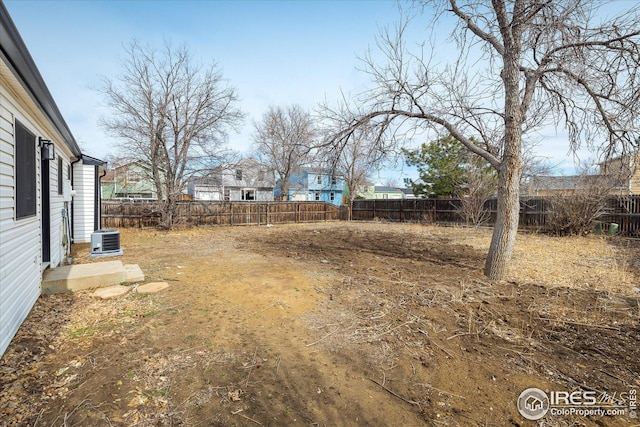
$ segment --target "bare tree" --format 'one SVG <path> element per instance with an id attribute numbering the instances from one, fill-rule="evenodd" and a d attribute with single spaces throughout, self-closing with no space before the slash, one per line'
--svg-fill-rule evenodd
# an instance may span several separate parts
<path id="1" fill-rule="evenodd" d="M 215 63 L 206 68 L 196 64 L 187 47 L 174 48 L 167 42 L 160 51 L 133 41 L 126 49 L 122 74 L 114 79 L 104 77 L 102 90 L 113 115 L 102 120 L 102 124 L 108 133 L 118 138 L 120 151 L 129 159 L 144 160 L 150 164 L 152 177 L 161 203 L 161 225 L 166 228 L 172 228 L 176 204 L 188 179 L 193 175 L 218 164 L 226 153 L 224 147 L 228 130 L 239 125 L 242 119 L 242 114 L 237 107 L 237 91 L 225 81 L 219 68 Z"/>
<path id="2" fill-rule="evenodd" d="M 333 150 L 329 150 L 322 155 L 326 164 L 335 171 L 336 174 L 343 177 L 349 194 L 349 220 L 351 220 L 353 202 L 357 195 L 359 189 L 367 183 L 373 170 L 380 166 L 386 160 L 385 156 L 377 151 L 375 145 L 375 136 L 370 134 L 365 127 L 359 129 L 353 138 L 349 139 L 338 153 Z"/>
<path id="3" fill-rule="evenodd" d="M 547 212 L 545 227 L 547 232 L 558 236 L 585 235 L 591 233 L 597 220 L 608 212 L 608 200 L 619 190 L 621 183 L 628 181 L 629 177 L 616 174 L 597 174 L 594 167 L 586 165 L 581 167 L 580 175 L 570 177 L 561 177 L 573 184 L 563 189 L 544 189 L 549 194 L 546 198 Z"/>
<path id="4" fill-rule="evenodd" d="M 364 57 L 364 68 L 374 82 L 374 86 L 357 100 L 324 109 L 325 116 L 345 125 L 335 134 L 334 143 L 339 146 L 352 137 L 355 128 L 365 125 L 379 129 L 379 135 L 396 134 L 403 129 L 413 132 L 431 129 L 441 133 L 447 132 L 495 168 L 498 175 L 498 212 L 484 272 L 491 279 L 503 279 L 514 245 L 518 224 L 520 178 L 523 172 L 523 137 L 549 125 L 560 125 L 567 128 L 570 146 L 575 149 L 583 144 L 600 148 L 608 156 L 626 152 L 632 147 L 638 130 L 637 117 L 640 95 L 636 89 L 640 81 L 640 14 L 637 6 L 605 22 L 598 13 L 606 6 L 604 1 L 568 0 L 562 1 L 540 0 L 424 0 L 417 3 L 435 17 L 433 25 L 444 15 L 450 15 L 457 23 L 451 33 L 460 54 L 453 64 L 438 65 L 426 47 L 417 53 L 410 53 L 405 45 L 406 19 L 394 32 L 384 31 L 377 43 L 389 62 L 380 64 L 370 54 Z M 452 20 L 439 20 L 449 25 Z"/>
<path id="5" fill-rule="evenodd" d="M 307 162 L 314 146 L 316 131 L 311 116 L 298 105 L 292 105 L 287 108 L 271 106 L 263 116 L 260 123 L 254 122 L 255 133 L 254 138 L 254 150 L 259 154 L 263 161 L 275 171 L 283 200 L 288 200 L 289 184 L 290 178 Z"/>
<path id="6" fill-rule="evenodd" d="M 460 199 L 460 205 L 459 212 L 465 221 L 469 224 L 476 226 L 486 223 L 490 218 L 490 214 L 486 208 L 486 202 L 495 195 L 497 188 L 497 175 L 494 169 L 481 158 L 471 155 L 467 153 L 464 165 L 464 181 L 457 195 Z"/>

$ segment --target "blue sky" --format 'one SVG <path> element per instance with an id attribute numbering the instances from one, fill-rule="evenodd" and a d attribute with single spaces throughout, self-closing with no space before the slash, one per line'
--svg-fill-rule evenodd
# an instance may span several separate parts
<path id="1" fill-rule="evenodd" d="M 124 53 L 123 46 L 133 39 L 159 47 L 166 38 L 175 45 L 186 44 L 197 59 L 206 64 L 215 60 L 221 67 L 226 78 L 237 88 L 241 100 L 240 107 L 247 115 L 242 132 L 229 134 L 230 147 L 240 151 L 249 151 L 253 131 L 252 120 L 258 121 L 269 106 L 297 104 L 309 109 L 326 99 L 330 102 L 339 98 L 341 90 L 347 93 L 358 93 L 368 86 L 368 77 L 356 69 L 359 64 L 357 57 L 375 46 L 375 37 L 381 28 L 396 23 L 400 16 L 396 2 L 386 0 L 346 1 L 69 1 L 4 0 L 5 4 L 76 139 L 87 154 L 101 158 L 114 151 L 112 138 L 104 134 L 98 123 L 99 116 L 109 113 L 102 105 L 102 95 L 96 90 L 100 85 L 100 76 L 114 77 L 121 71 L 120 60 Z M 570 170 L 572 161 L 564 135 L 551 129 L 538 149 L 540 154 L 551 158 L 561 171 Z M 401 172 L 382 171 L 372 179 L 382 182 L 391 174 L 399 182 L 403 177 Z"/>

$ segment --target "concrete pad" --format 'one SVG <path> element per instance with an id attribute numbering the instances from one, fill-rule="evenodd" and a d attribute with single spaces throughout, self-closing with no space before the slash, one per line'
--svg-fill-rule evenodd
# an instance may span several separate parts
<path id="1" fill-rule="evenodd" d="M 109 261 L 107 262 L 95 263 L 64 266 L 53 269 L 46 270 L 42 282 L 42 293 L 47 294 L 67 292 L 109 286 L 119 284 L 127 281 L 126 272 L 124 267 L 121 261 Z"/>
<path id="2" fill-rule="evenodd" d="M 93 292 L 92 296 L 98 298 L 107 299 L 119 297 L 127 294 L 131 289 L 131 287 L 119 285 L 114 285 L 116 286 L 112 286 L 101 288 Z"/>
<path id="3" fill-rule="evenodd" d="M 169 287 L 168 283 L 164 282 L 152 282 L 142 285 L 138 286 L 136 290 L 137 293 L 155 293 L 165 289 Z"/>
<path id="4" fill-rule="evenodd" d="M 140 268 L 137 264 L 127 264 L 124 265 L 126 276 L 126 282 L 130 283 L 141 282 L 145 280 L 144 274 Z"/>

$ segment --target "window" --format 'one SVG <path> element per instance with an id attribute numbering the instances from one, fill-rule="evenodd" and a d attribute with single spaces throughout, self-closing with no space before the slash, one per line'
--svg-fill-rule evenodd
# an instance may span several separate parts
<path id="1" fill-rule="evenodd" d="M 314 194 L 315 192 L 314 197 L 315 195 L 314 199 L 317 201 L 321 200 L 321 192 L 319 191 L 315 191 Z"/>
<path id="2" fill-rule="evenodd" d="M 242 180 L 243 178 L 242 169 L 237 169 L 236 172 L 236 180 Z"/>
<path id="3" fill-rule="evenodd" d="M 317 176 L 316 180 L 317 184 L 322 184 L 322 175 L 317 175 Z"/>
<path id="4" fill-rule="evenodd" d="M 57 174 L 58 180 L 57 184 L 58 190 L 58 195 L 62 195 L 63 193 L 63 163 L 62 159 L 59 155 L 58 158 L 58 163 Z"/>
<path id="5" fill-rule="evenodd" d="M 331 201 L 335 201 L 335 193 L 336 192 L 332 191 L 330 193 L 330 199 Z"/>
<path id="6" fill-rule="evenodd" d="M 36 154 L 35 135 L 28 131 L 21 123 L 16 120 L 15 125 L 15 165 L 16 211 L 15 215 L 17 219 L 28 217 L 36 215 L 36 201 L 37 197 L 36 174 Z"/>
<path id="7" fill-rule="evenodd" d="M 337 185 L 337 178 L 334 176 L 332 176 L 331 179 L 331 185 L 333 186 Z"/>
<path id="8" fill-rule="evenodd" d="M 127 170 L 126 173 L 126 178 L 125 178 L 127 183 L 135 183 L 140 182 L 142 177 L 140 172 L 133 170 Z"/>
<path id="9" fill-rule="evenodd" d="M 242 195 L 242 200 L 248 201 L 252 201 L 255 200 L 255 190 L 243 190 Z"/>

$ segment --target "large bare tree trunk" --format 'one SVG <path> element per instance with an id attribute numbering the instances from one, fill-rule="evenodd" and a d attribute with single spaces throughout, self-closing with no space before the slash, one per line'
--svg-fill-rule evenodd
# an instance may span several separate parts
<path id="1" fill-rule="evenodd" d="M 510 38 L 508 29 L 502 28 L 507 48 L 504 57 L 504 66 L 501 75 L 504 84 L 505 110 L 504 120 L 505 124 L 504 145 L 504 151 L 502 161 L 498 171 L 498 197 L 497 216 L 489 252 L 486 260 L 484 274 L 492 280 L 502 280 L 505 276 L 507 264 L 511 257 L 517 233 L 519 216 L 519 189 L 522 170 L 522 127 L 524 120 L 519 93 L 519 63 L 521 46 L 518 38 Z"/>
<path id="2" fill-rule="evenodd" d="M 520 173 L 515 173 L 508 167 L 503 167 L 499 173 L 499 179 L 497 213 L 491 244 L 485 265 L 484 274 L 489 278 L 493 280 L 499 280 L 504 278 L 508 262 L 511 257 L 517 233 L 519 217 L 519 193 Z M 516 170 L 522 169 L 520 165 Z"/>

